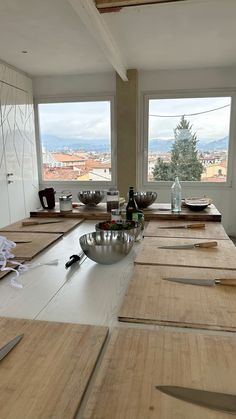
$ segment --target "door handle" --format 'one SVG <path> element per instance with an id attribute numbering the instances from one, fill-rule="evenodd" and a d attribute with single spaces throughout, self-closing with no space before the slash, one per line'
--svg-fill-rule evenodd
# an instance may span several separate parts
<path id="1" fill-rule="evenodd" d="M 8 180 L 7 183 L 10 184 L 15 182 L 11 180 Z"/>
<path id="2" fill-rule="evenodd" d="M 15 175 L 12 173 L 7 173 L 7 175 L 5 176 L 9 177 Z"/>

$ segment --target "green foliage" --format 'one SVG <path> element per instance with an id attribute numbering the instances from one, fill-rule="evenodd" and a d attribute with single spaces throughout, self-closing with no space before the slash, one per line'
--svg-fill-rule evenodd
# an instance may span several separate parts
<path id="1" fill-rule="evenodd" d="M 169 163 L 165 162 L 159 157 L 153 171 L 154 180 L 173 180 L 177 175 L 180 181 L 200 181 L 203 170 L 203 164 L 198 160 L 197 143 L 197 135 L 192 133 L 192 127 L 189 121 L 187 121 L 183 115 L 181 120 L 174 130 L 175 140 L 172 146 L 171 153 L 171 162 Z"/>

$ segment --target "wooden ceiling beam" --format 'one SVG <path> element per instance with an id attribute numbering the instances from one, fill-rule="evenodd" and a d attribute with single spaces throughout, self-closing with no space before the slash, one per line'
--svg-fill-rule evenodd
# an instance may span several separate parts
<path id="1" fill-rule="evenodd" d="M 95 0 L 96 6 L 100 13 L 104 13 L 120 11 L 123 7 L 139 6 L 155 4 L 168 3 L 173 2 L 186 1 L 188 0 Z"/>
<path id="2" fill-rule="evenodd" d="M 95 39 L 96 42 L 98 43 L 107 59 L 119 75 L 123 81 L 128 81 L 126 72 L 127 70 L 123 60 L 122 55 L 113 37 L 96 7 L 93 0 L 67 0 L 70 4 L 78 16 Z"/>

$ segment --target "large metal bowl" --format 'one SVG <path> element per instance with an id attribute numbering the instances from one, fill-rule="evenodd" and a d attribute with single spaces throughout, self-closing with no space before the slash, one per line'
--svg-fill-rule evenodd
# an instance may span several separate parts
<path id="1" fill-rule="evenodd" d="M 137 240 L 140 234 L 141 230 L 141 224 L 137 222 L 133 221 L 127 221 L 123 224 L 121 223 L 117 223 L 113 221 L 107 220 L 109 221 L 98 222 L 95 226 L 96 231 L 120 231 L 125 232 L 131 234 L 135 236 L 135 240 Z"/>
<path id="2" fill-rule="evenodd" d="M 95 191 L 89 190 L 84 190 L 86 191 L 82 191 L 78 192 L 78 197 L 79 201 L 80 201 L 87 206 L 95 206 L 100 203 L 103 199 L 105 195 L 104 191 L 96 190 Z"/>
<path id="3" fill-rule="evenodd" d="M 155 192 L 148 191 L 146 192 L 135 192 L 134 194 L 135 200 L 137 204 L 139 209 L 141 209 L 146 208 L 152 204 L 153 204 L 157 197 L 157 193 Z"/>
<path id="4" fill-rule="evenodd" d="M 95 232 L 86 234 L 80 237 L 80 245 L 83 251 L 87 257 L 96 262 L 102 264 L 112 264 L 117 262 L 123 259 L 130 251 L 134 243 L 134 235 L 120 231 L 104 231 L 100 232 Z"/>

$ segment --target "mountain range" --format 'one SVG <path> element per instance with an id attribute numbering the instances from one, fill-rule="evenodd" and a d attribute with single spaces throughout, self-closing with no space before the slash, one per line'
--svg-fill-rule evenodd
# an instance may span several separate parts
<path id="1" fill-rule="evenodd" d="M 51 135 L 47 135 L 42 138 L 42 142 L 44 147 L 49 151 L 57 151 L 74 150 L 93 151 L 103 153 L 110 152 L 111 148 L 109 139 L 84 139 L 70 138 L 72 139 L 61 138 Z M 198 140 L 197 149 L 204 152 L 209 151 L 222 151 L 228 149 L 228 136 L 220 139 L 210 141 L 205 139 Z M 164 140 L 162 139 L 151 139 L 149 142 L 149 152 L 170 152 L 173 144 L 175 140 L 172 138 Z"/>

